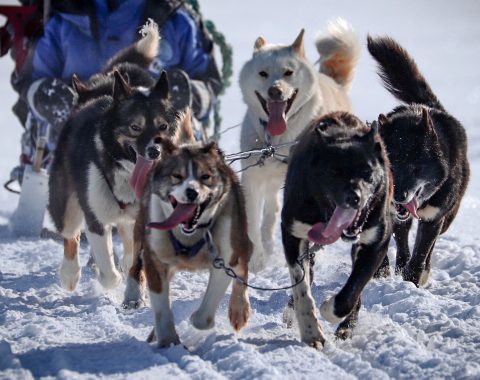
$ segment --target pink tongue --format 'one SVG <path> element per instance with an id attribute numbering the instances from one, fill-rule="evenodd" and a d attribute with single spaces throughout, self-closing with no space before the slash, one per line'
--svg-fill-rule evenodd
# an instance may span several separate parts
<path id="1" fill-rule="evenodd" d="M 282 134 L 286 131 L 287 127 L 285 116 L 285 111 L 287 106 L 287 102 L 269 102 L 268 104 L 269 118 L 267 124 L 267 129 L 268 133 L 272 136 L 277 136 Z"/>
<path id="2" fill-rule="evenodd" d="M 146 159 L 139 155 L 137 155 L 135 167 L 129 181 L 130 186 L 134 189 L 136 197 L 139 199 L 142 197 L 143 191 L 148 178 L 149 173 L 154 163 L 154 161 Z"/>
<path id="3" fill-rule="evenodd" d="M 417 213 L 418 203 L 418 202 L 415 196 L 411 201 L 404 205 L 404 206 L 414 218 L 419 219 L 419 217 Z"/>
<path id="4" fill-rule="evenodd" d="M 181 223 L 187 221 L 192 218 L 195 214 L 196 209 L 198 204 L 186 204 L 178 203 L 173 212 L 165 221 L 161 222 L 150 222 L 147 227 L 162 230 L 170 230 L 174 228 Z"/>
<path id="5" fill-rule="evenodd" d="M 308 233 L 309 240 L 322 245 L 332 244 L 339 239 L 344 229 L 351 225 L 357 214 L 357 210 L 349 208 L 336 207 L 332 216 L 327 224 L 321 222 L 314 224 Z"/>

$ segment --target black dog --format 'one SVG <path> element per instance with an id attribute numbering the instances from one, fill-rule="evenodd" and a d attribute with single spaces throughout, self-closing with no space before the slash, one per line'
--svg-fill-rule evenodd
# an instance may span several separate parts
<path id="1" fill-rule="evenodd" d="M 402 273 L 405 280 L 413 282 L 417 286 L 426 286 L 430 272 L 432 253 L 438 235 L 445 232 L 455 218 L 468 183 L 470 170 L 467 158 L 467 140 L 465 131 L 459 121 L 447 113 L 407 52 L 393 40 L 387 37 L 374 39 L 368 37 L 368 49 L 379 65 L 379 74 L 387 90 L 407 105 L 397 107 L 386 116 L 379 115 L 380 133 L 384 140 L 392 166 L 394 179 L 394 201 L 396 212 L 394 230 L 397 247 L 396 273 Z M 411 215 L 419 220 L 415 244 L 411 259 L 408 244 L 408 236 L 412 221 Z"/>
<path id="2" fill-rule="evenodd" d="M 351 275 L 342 290 L 335 296 L 325 301 L 320 308 L 321 315 L 331 323 L 340 323 L 335 334 L 341 338 L 349 337 L 358 317 L 361 291 L 380 266 L 386 255 L 391 234 L 391 218 L 389 211 L 391 184 L 388 160 L 375 124 L 369 128 L 353 115 L 343 112 L 335 112 L 324 116 L 311 124 L 294 149 L 287 174 L 282 215 L 282 240 L 293 283 L 299 282 L 303 274 L 296 260 L 304 253 L 309 241 L 322 245 L 331 244 L 341 237 L 354 243 L 351 250 L 353 265 Z M 309 262 L 304 260 L 306 279 L 293 289 L 295 310 L 303 342 L 317 348 L 322 348 L 325 338 L 315 315 L 315 306 L 309 283 Z"/>

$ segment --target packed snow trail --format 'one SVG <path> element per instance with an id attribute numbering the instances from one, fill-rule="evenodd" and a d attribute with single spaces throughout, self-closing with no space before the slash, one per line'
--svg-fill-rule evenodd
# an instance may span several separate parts
<path id="1" fill-rule="evenodd" d="M 205 15 L 213 20 L 234 46 L 235 71 L 251 56 L 254 39 L 263 34 L 268 41 L 290 43 L 302 27 L 307 29 L 306 50 L 312 60 L 316 53 L 313 44 L 314 33 L 333 17 L 341 16 L 350 21 L 364 42 L 367 34 L 392 36 L 409 51 L 446 108 L 465 125 L 468 134 L 472 179 L 458 216 L 447 233 L 439 238 L 434 252 L 430 285 L 421 290 L 395 276 L 369 282 L 363 293 L 363 304 L 353 338 L 346 341 L 334 340 L 334 327 L 319 317 L 328 340 L 322 353 L 300 343 L 297 327 L 287 329 L 281 318 L 290 293 L 249 291 L 253 312 L 248 326 L 237 335 L 233 333 L 227 318 L 228 292 L 218 311 L 215 328 L 208 331 L 195 330 L 188 319 L 200 302 L 208 276 L 204 273 L 179 273 L 172 283 L 172 304 L 176 324 L 183 346 L 159 349 L 144 342 L 153 325 L 153 315 L 149 307 L 127 313 L 121 309 L 123 287 L 106 293 L 94 278 L 89 268 L 83 268 L 78 291 L 67 293 L 59 285 L 58 270 L 63 252 L 62 244 L 54 240 L 17 239 L 8 232 L 7 223 L 18 199 L 0 190 L 0 379 L 58 378 L 63 379 L 127 378 L 194 379 L 248 379 L 311 378 L 340 379 L 437 378 L 480 379 L 480 236 L 478 230 L 480 203 L 480 79 L 478 70 L 480 27 L 476 16 L 480 13 L 480 3 L 473 1 L 418 1 L 390 2 L 370 1 L 357 5 L 349 1 L 324 1 L 320 7 L 315 0 L 303 1 L 299 7 L 287 0 L 227 2 L 204 0 L 201 5 Z M 352 92 L 354 112 L 364 120 L 370 120 L 396 104 L 379 83 L 373 62 L 364 49 Z M 15 98 L 8 84 L 13 65 L 7 57 L 0 60 L 0 82 L 2 86 L 0 157 L 0 181 L 5 181 L 18 156 L 21 129 L 10 110 Z M 350 272 L 349 245 L 340 242 L 320 252 L 316 259 L 313 293 L 317 305 L 340 289 Z M 272 287 L 290 284 L 278 233 L 273 259 L 268 269 L 259 275 L 252 275 L 250 281 L 261 286 Z M 224 128 L 239 123 L 245 111 L 237 85 L 231 88 L 222 102 Z M 227 153 L 238 152 L 238 127 L 222 136 L 222 145 Z M 88 258 L 88 246 L 82 244 L 81 261 L 84 266 Z M 388 255 L 394 263 L 395 246 L 392 241 Z M 121 253 L 120 244 L 116 240 L 116 251 Z"/>

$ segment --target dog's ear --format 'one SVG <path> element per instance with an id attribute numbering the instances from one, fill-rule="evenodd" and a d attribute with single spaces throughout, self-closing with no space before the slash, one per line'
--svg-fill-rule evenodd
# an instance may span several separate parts
<path id="1" fill-rule="evenodd" d="M 121 73 L 115 69 L 114 73 L 113 96 L 115 102 L 117 102 L 123 100 L 127 98 L 132 95 L 132 90 L 131 88 L 125 80 Z"/>
<path id="2" fill-rule="evenodd" d="M 153 95 L 162 99 L 168 99 L 169 93 L 169 85 L 166 71 L 164 70 L 163 70 L 157 82 L 152 90 L 152 95 Z"/>
<path id="3" fill-rule="evenodd" d="M 387 125 L 388 119 L 384 114 L 380 114 L 378 117 L 378 122 L 380 126 L 381 127 L 385 125 L 386 123 Z"/>
<path id="4" fill-rule="evenodd" d="M 301 57 L 304 58 L 305 58 L 304 40 L 304 34 L 305 30 L 303 28 L 291 46 L 292 50 Z"/>
<path id="5" fill-rule="evenodd" d="M 254 53 L 255 53 L 262 49 L 266 44 L 267 43 L 264 37 L 260 36 L 256 39 L 254 46 Z"/>
<path id="6" fill-rule="evenodd" d="M 434 130 L 433 126 L 433 122 L 429 114 L 428 109 L 424 108 L 422 108 L 422 112 L 421 119 L 419 123 L 420 126 L 426 129 L 427 133 L 432 136 L 436 136 L 435 130 Z"/>
<path id="7" fill-rule="evenodd" d="M 219 153 L 219 149 L 217 143 L 214 141 L 208 143 L 201 148 L 201 152 L 207 154 L 217 154 Z"/>
<path id="8" fill-rule="evenodd" d="M 80 95 L 81 94 L 89 91 L 89 88 L 80 80 L 76 74 L 73 74 L 72 77 L 72 86 L 76 92 L 76 93 Z"/>

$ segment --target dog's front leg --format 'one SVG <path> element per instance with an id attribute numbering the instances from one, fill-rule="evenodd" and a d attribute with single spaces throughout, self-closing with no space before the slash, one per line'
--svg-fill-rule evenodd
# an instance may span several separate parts
<path id="1" fill-rule="evenodd" d="M 358 243 L 358 247 L 351 248 L 356 251 L 351 273 L 346 283 L 337 295 L 326 300 L 321 305 L 320 310 L 322 317 L 331 323 L 336 324 L 344 322 L 351 313 L 355 312 L 355 308 L 359 303 L 362 290 L 378 269 L 387 253 L 390 237 L 388 234 L 385 239 L 367 244 Z M 350 318 L 348 318 L 348 322 L 352 327 L 356 322 L 356 313 Z M 342 330 L 344 330 L 346 325 L 341 324 Z M 345 331 L 341 333 L 345 336 Z"/>
<path id="2" fill-rule="evenodd" d="M 70 291 L 74 291 L 80 279 L 81 272 L 79 258 L 80 232 L 74 237 L 68 239 L 64 239 L 64 256 L 60 270 L 60 279 L 62 287 Z"/>
<path id="3" fill-rule="evenodd" d="M 265 191 L 265 200 L 263 212 L 263 217 L 261 231 L 262 240 L 264 252 L 270 257 L 274 251 L 274 233 L 278 218 L 278 213 L 280 209 L 279 194 L 279 190 L 284 180 L 284 176 L 279 177 L 271 176 L 266 184 Z"/>
<path id="4" fill-rule="evenodd" d="M 231 280 L 222 269 L 216 269 L 211 266 L 209 280 L 205 294 L 200 307 L 192 314 L 191 319 L 192 324 L 198 329 L 203 330 L 212 328 L 215 323 L 215 314 L 218 307 L 225 294 L 226 291 Z"/>
<path id="5" fill-rule="evenodd" d="M 250 260 L 249 267 L 253 273 L 257 273 L 265 268 L 265 257 L 261 234 L 261 220 L 264 204 L 264 181 L 269 179 L 261 177 L 261 169 L 254 167 L 246 170 L 242 176 L 242 185 L 244 189 L 248 224 L 248 235 L 253 244 L 253 253 Z"/>
<path id="6" fill-rule="evenodd" d="M 231 325 L 237 332 L 247 324 L 251 312 L 248 294 L 247 287 L 237 280 L 234 280 L 232 286 L 232 291 L 229 304 L 229 318 Z M 241 277 L 246 283 L 248 280 L 248 264 L 240 262 L 234 269 L 237 275 Z"/>
<path id="7" fill-rule="evenodd" d="M 420 221 L 419 224 L 414 248 L 412 257 L 405 268 L 403 274 L 404 280 L 413 282 L 418 287 L 426 286 L 430 272 L 430 264 L 431 256 L 436 240 L 442 229 L 444 219 L 443 218 L 430 222 L 426 222 Z"/>
<path id="8" fill-rule="evenodd" d="M 402 274 L 405 267 L 410 259 L 410 254 L 408 238 L 410 229 L 412 224 L 412 218 L 404 222 L 394 222 L 393 227 L 394 237 L 396 244 L 397 249 L 395 271 L 396 274 Z"/>
<path id="9" fill-rule="evenodd" d="M 170 304 L 169 289 L 169 266 L 159 261 L 150 250 L 145 249 L 143 257 L 146 277 L 149 290 L 151 306 L 154 312 L 155 323 L 154 334 L 157 338 L 159 348 L 168 347 L 173 344 L 176 345 L 180 344 L 180 340 L 175 328 L 173 315 Z"/>
<path id="10" fill-rule="evenodd" d="M 133 234 L 134 222 L 127 222 L 123 223 L 118 223 L 117 227 L 119 234 L 123 247 L 123 254 L 121 262 L 121 269 L 124 276 L 128 276 L 127 275 L 133 263 L 134 249 L 134 243 Z"/>
<path id="11" fill-rule="evenodd" d="M 91 249 L 94 259 L 99 271 L 98 281 L 107 289 L 111 289 L 116 287 L 121 283 L 122 278 L 115 266 L 112 241 L 111 226 L 104 226 L 103 231 L 94 232 L 89 229 L 86 230 L 87 239 L 91 247 Z M 102 232 L 101 234 L 96 232 Z"/>
<path id="12" fill-rule="evenodd" d="M 302 341 L 307 344 L 317 349 L 322 349 L 325 342 L 325 337 L 316 316 L 316 309 L 315 302 L 312 296 L 310 282 L 310 261 L 307 259 L 303 261 L 305 276 L 304 280 L 299 284 L 293 288 L 294 309 L 297 319 Z M 296 261 L 301 253 L 302 253 L 306 243 L 291 235 L 282 223 L 282 239 L 284 247 L 292 284 L 298 283 L 301 279 L 303 275 L 302 269 Z"/>

